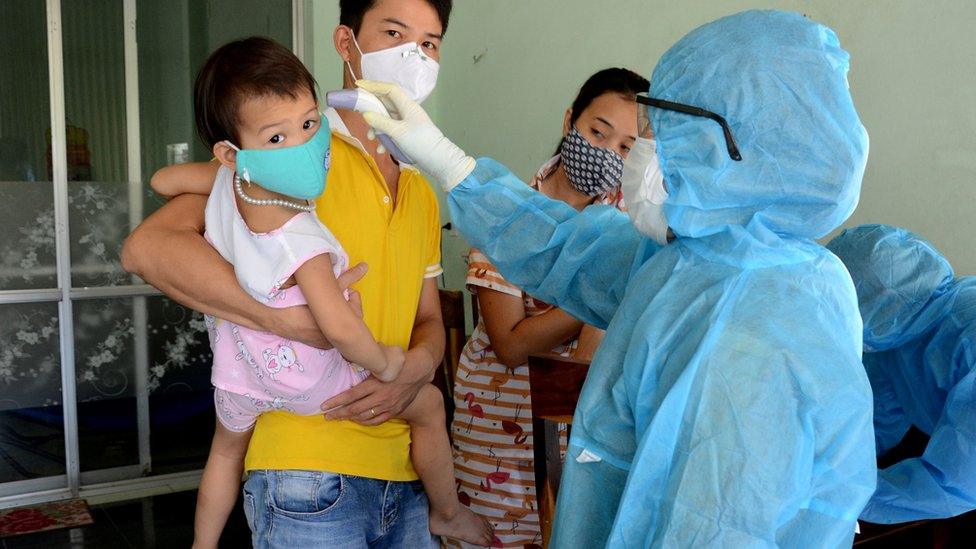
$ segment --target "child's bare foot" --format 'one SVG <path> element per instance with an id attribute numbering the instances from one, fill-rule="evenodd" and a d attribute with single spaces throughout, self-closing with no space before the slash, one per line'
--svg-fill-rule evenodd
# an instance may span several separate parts
<path id="1" fill-rule="evenodd" d="M 429 518 L 429 527 L 432 534 L 446 537 L 485 547 L 491 547 L 493 540 L 493 528 L 489 522 L 466 507 L 458 505 L 452 517 L 439 513 L 432 512 Z"/>

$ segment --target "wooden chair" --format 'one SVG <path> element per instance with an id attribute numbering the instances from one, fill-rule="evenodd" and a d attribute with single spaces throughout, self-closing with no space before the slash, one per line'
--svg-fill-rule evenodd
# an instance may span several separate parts
<path id="1" fill-rule="evenodd" d="M 536 492 L 539 505 L 538 509 L 544 547 L 548 546 L 555 514 L 555 506 L 561 475 L 560 443 L 557 428 L 558 423 L 572 424 L 572 418 L 589 366 L 589 361 L 547 354 L 529 356 L 530 388 L 532 403 L 533 436 Z"/>
<path id="2" fill-rule="evenodd" d="M 446 341 L 444 357 L 434 376 L 433 384 L 441 390 L 444 397 L 448 429 L 449 434 L 454 410 L 453 385 L 461 354 L 467 341 L 463 292 L 441 289 L 439 293 L 440 302 Z M 477 302 L 472 300 L 475 318 L 477 323 Z"/>

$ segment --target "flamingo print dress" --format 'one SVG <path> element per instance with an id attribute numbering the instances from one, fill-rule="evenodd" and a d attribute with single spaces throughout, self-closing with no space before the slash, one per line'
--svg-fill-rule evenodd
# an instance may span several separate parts
<path id="1" fill-rule="evenodd" d="M 463 351 L 455 380 L 454 396 L 456 406 L 452 428 L 452 435 L 455 452 L 455 474 L 460 499 L 475 512 L 491 521 L 495 528 L 495 547 L 542 547 L 536 499 L 529 377 L 527 364 L 510 368 L 499 362 L 489 340 L 483 318 L 480 314 L 480 320 Z M 507 281 L 479 250 L 471 249 L 466 285 L 473 294 L 484 287 L 523 299 L 526 317 L 536 316 L 552 309 L 550 305 L 535 299 Z M 535 189 L 558 164 L 558 155 L 542 167 L 530 185 Z M 551 349 L 555 353 L 568 357 L 576 348 L 574 340 Z M 597 203 L 622 206 L 619 192 L 598 198 Z M 560 443 L 564 453 L 566 448 L 565 425 L 560 425 Z M 468 546 L 452 541 L 448 545 Z"/>

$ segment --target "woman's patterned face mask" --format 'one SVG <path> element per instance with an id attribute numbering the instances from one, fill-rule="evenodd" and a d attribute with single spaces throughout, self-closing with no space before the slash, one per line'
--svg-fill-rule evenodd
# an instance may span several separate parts
<path id="1" fill-rule="evenodd" d="M 563 167 L 570 181 L 578 191 L 589 196 L 596 196 L 613 191 L 619 186 L 623 171 L 623 157 L 613 151 L 597 147 L 589 143 L 578 131 L 574 126 L 564 139 L 560 153 Z"/>

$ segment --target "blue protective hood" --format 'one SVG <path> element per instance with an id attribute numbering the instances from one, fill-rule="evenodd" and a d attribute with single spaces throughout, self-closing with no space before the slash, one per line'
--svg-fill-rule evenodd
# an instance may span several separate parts
<path id="1" fill-rule="evenodd" d="M 846 87 L 847 58 L 831 31 L 798 15 L 748 11 L 699 28 L 666 53 L 653 76 L 652 96 L 714 111 L 730 121 L 743 161 L 730 160 L 720 126 L 712 120 L 653 108 L 649 110 L 670 195 L 663 206 L 678 240 L 662 247 L 637 232 L 628 215 L 607 206 L 590 206 L 581 211 L 530 189 L 502 165 L 485 157 L 447 196 L 452 220 L 469 241 L 484 253 L 511 284 L 607 332 L 592 362 L 575 411 L 551 547 L 851 547 L 857 517 L 874 491 L 877 476 L 870 386 L 862 361 L 862 331 L 854 287 L 840 260 L 814 241 L 841 223 L 856 206 L 868 142 Z"/>
<path id="2" fill-rule="evenodd" d="M 840 225 L 856 208 L 868 151 L 868 136 L 854 108 L 847 81 L 849 58 L 832 30 L 798 14 L 770 11 L 747 11 L 706 24 L 684 37 L 663 56 L 652 74 L 649 96 L 696 106 L 726 117 L 743 158 L 739 163 L 730 159 L 720 126 L 712 120 L 649 107 L 661 164 L 671 194 L 663 207 L 671 228 L 680 237 L 714 237 L 697 242 L 695 247 L 710 246 L 712 259 L 739 264 L 771 263 L 807 259 L 807 249 L 780 250 L 782 239 L 819 239 Z"/>
<path id="3" fill-rule="evenodd" d="M 826 246 L 846 264 L 854 282 L 864 326 L 865 351 L 872 352 L 887 350 L 904 344 L 920 337 L 936 324 L 948 311 L 956 292 L 951 290 L 954 275 L 951 265 L 931 244 L 916 234 L 900 228 L 883 225 L 863 225 L 843 232 Z"/>

